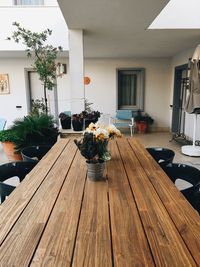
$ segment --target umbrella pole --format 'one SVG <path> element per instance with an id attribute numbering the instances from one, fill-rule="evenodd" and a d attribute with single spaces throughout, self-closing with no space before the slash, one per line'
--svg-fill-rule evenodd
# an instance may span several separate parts
<path id="1" fill-rule="evenodd" d="M 196 136 L 196 132 L 197 118 L 197 114 L 195 114 L 194 118 L 194 122 L 193 135 L 193 146 L 195 146 Z"/>

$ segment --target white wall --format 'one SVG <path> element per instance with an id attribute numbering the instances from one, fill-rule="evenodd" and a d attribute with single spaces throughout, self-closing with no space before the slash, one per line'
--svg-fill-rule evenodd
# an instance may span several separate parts
<path id="1" fill-rule="evenodd" d="M 12 121 L 17 118 L 21 118 L 27 114 L 26 87 L 25 83 L 25 79 L 24 68 L 30 68 L 31 66 L 30 60 L 26 59 L 21 59 L 18 58 L 14 59 L 1 59 L 0 64 L 0 74 L 9 74 L 10 94 L 4 95 L 0 95 L 0 117 L 7 118 L 7 127 L 12 124 Z M 69 73 L 60 78 L 57 79 L 58 87 L 58 96 L 59 112 L 66 110 L 70 110 L 70 101 L 69 78 Z M 60 62 L 64 63 L 68 63 L 66 59 L 62 58 L 64 59 L 60 59 Z M 23 106 L 19 110 L 16 106 Z"/>
<path id="2" fill-rule="evenodd" d="M 90 102 L 94 103 L 93 108 L 98 110 L 101 112 L 115 115 L 117 107 L 117 81 L 116 70 L 122 68 L 145 68 L 145 111 L 149 113 L 154 118 L 155 122 L 154 126 L 161 127 L 170 127 L 170 111 L 169 104 L 170 106 L 171 78 L 171 63 L 170 59 L 133 59 L 129 60 L 117 59 L 116 60 L 110 59 L 87 59 L 85 62 L 85 76 L 89 76 L 91 80 L 90 84 L 85 86 L 85 93 L 86 97 Z"/>
<path id="3" fill-rule="evenodd" d="M 13 34 L 11 33 L 17 29 L 11 24 L 14 22 L 18 22 L 23 27 L 32 31 L 39 32 L 46 30 L 48 28 L 52 30 L 52 35 L 48 39 L 48 43 L 54 46 L 62 46 L 64 50 L 69 51 L 68 38 L 68 28 L 59 7 L 57 6 L 53 6 L 49 7 L 0 7 L 0 16 L 2 23 L 0 23 L 0 51 L 24 51 L 25 47 L 19 43 L 15 43 L 12 39 L 11 41 L 5 40 Z"/>

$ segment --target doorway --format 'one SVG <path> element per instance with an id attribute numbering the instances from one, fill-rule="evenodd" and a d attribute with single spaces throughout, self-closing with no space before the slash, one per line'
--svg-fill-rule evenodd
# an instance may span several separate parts
<path id="1" fill-rule="evenodd" d="M 38 73 L 33 69 L 25 69 L 25 74 L 27 93 L 27 106 L 28 112 L 30 112 L 32 108 L 32 103 L 37 99 L 45 101 L 44 100 L 44 89 L 42 83 L 39 79 Z M 52 89 L 54 90 L 48 90 L 47 88 L 47 97 L 48 113 L 52 115 L 56 118 L 58 117 L 58 113 L 57 94 L 57 88 Z"/>
<path id="2" fill-rule="evenodd" d="M 185 141 L 186 143 L 185 130 L 185 112 L 184 107 L 186 96 L 186 92 L 188 84 L 188 64 L 186 64 L 179 66 L 175 67 L 174 88 L 173 98 L 172 113 L 172 125 L 171 130 L 172 128 L 173 137 L 172 139 Z"/>

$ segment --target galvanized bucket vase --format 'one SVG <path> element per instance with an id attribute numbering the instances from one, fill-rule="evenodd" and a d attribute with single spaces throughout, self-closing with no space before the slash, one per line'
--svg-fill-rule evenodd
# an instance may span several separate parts
<path id="1" fill-rule="evenodd" d="M 105 166 L 105 162 L 95 163 L 90 163 L 86 162 L 87 164 L 87 174 L 89 179 L 93 181 L 98 181 L 104 179 L 104 172 Z"/>

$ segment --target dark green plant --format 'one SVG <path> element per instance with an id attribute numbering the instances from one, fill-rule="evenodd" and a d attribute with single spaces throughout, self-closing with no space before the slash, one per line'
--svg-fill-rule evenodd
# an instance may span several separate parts
<path id="1" fill-rule="evenodd" d="M 22 119 L 18 119 L 14 121 L 12 126 L 10 130 L 15 132 L 18 137 L 18 138 L 15 142 L 16 146 L 16 150 L 20 150 L 28 146 L 37 145 L 52 144 L 56 142 L 58 134 L 58 130 L 54 125 L 54 120 L 52 116 L 44 114 L 40 114 L 42 115 L 29 115 L 25 117 Z"/>
<path id="2" fill-rule="evenodd" d="M 0 141 L 3 142 L 10 142 L 15 143 L 20 142 L 20 138 L 15 130 L 8 129 L 6 130 L 0 131 Z"/>
<path id="3" fill-rule="evenodd" d="M 60 120 L 64 121 L 65 120 L 71 120 L 71 116 L 70 116 L 67 114 L 63 112 L 62 111 L 59 115 Z"/>
<path id="4" fill-rule="evenodd" d="M 136 122 L 140 122 L 143 121 L 150 125 L 153 124 L 154 121 L 147 113 L 143 113 L 140 109 L 139 111 L 138 109 L 137 114 L 134 118 L 135 123 Z"/>
<path id="5" fill-rule="evenodd" d="M 7 38 L 9 40 L 13 39 L 16 43 L 20 42 L 26 46 L 27 55 L 29 58 L 33 58 L 33 66 L 36 70 L 39 75 L 39 79 L 41 80 L 44 87 L 44 94 L 46 109 L 46 113 L 48 112 L 47 108 L 47 104 L 46 89 L 52 90 L 55 85 L 56 73 L 56 65 L 55 61 L 57 57 L 58 51 L 62 51 L 62 47 L 54 47 L 51 45 L 46 45 L 45 43 L 50 35 L 52 34 L 52 30 L 48 29 L 40 33 L 30 31 L 30 30 L 21 27 L 19 23 L 15 22 L 12 24 L 16 26 L 17 30 L 13 32 L 12 36 Z"/>

